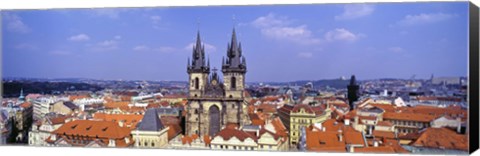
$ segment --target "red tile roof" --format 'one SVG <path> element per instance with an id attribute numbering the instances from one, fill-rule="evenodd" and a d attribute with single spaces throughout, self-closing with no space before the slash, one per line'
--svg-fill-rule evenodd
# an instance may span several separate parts
<path id="1" fill-rule="evenodd" d="M 94 138 L 98 136 L 98 138 L 119 139 L 121 139 L 130 136 L 131 129 L 125 127 L 121 127 L 117 124 L 115 122 L 105 121 L 78 120 L 74 121 L 68 122 L 63 125 L 53 132 L 54 134 L 71 136 L 74 135 L 93 137 Z"/>
<path id="2" fill-rule="evenodd" d="M 454 131 L 451 130 L 447 128 L 428 128 L 424 130 L 419 132 L 421 134 L 418 139 L 417 139 L 409 145 L 416 146 L 433 148 L 450 149 L 461 150 L 468 151 L 468 138 L 466 135 L 458 134 Z"/>
<path id="3" fill-rule="evenodd" d="M 33 105 L 29 102 L 25 102 L 21 104 L 20 103 L 20 107 L 25 108 L 23 109 L 29 108 Z"/>
<path id="4" fill-rule="evenodd" d="M 391 112 L 385 112 L 383 116 L 384 119 L 387 120 L 395 120 L 412 121 L 425 122 L 429 122 L 435 119 L 435 116 L 431 115 L 414 113 L 409 113 L 397 112 L 399 113 Z"/>
<path id="5" fill-rule="evenodd" d="M 123 122 L 126 126 L 124 127 L 129 127 L 132 129 L 136 128 L 136 125 L 142 120 L 143 116 L 144 115 L 138 114 L 112 114 L 100 113 L 96 113 L 93 115 L 93 119 L 96 119 L 102 121 L 110 121 L 118 123 Z"/>
<path id="6" fill-rule="evenodd" d="M 241 141 L 243 141 L 248 138 L 253 139 L 255 141 L 257 141 L 257 138 L 254 136 L 244 131 L 239 130 L 234 128 L 228 127 L 223 129 L 216 134 L 216 136 L 220 136 L 221 137 L 225 140 L 229 140 L 233 137 L 235 137 Z"/>

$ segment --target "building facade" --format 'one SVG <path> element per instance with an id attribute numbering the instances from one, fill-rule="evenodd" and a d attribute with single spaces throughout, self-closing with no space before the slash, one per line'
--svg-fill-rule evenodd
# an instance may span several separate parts
<path id="1" fill-rule="evenodd" d="M 300 137 L 300 131 L 302 127 L 307 127 L 313 124 L 317 123 L 321 123 L 330 118 L 332 112 L 329 105 L 320 105 L 312 106 L 305 104 L 298 104 L 292 105 L 286 104 L 282 108 L 278 109 L 278 114 L 280 118 L 284 125 L 286 125 L 290 133 L 290 145 L 297 145 Z"/>
<path id="2" fill-rule="evenodd" d="M 189 75 L 189 91 L 186 118 L 186 135 L 197 134 L 201 136 L 207 135 L 212 137 L 228 124 L 235 124 L 241 126 L 248 122 L 246 108 L 246 102 L 244 98 L 244 94 L 246 67 L 245 57 L 242 56 L 242 51 L 241 44 L 237 42 L 235 30 L 233 30 L 231 42 L 228 44 L 227 57 L 222 63 L 223 82 L 221 81 L 216 69 L 213 69 L 213 73 L 210 73 L 210 61 L 205 59 L 205 50 L 202 44 L 199 32 L 197 35 L 196 45 L 193 47 L 192 60 L 188 59 L 187 71 Z"/>

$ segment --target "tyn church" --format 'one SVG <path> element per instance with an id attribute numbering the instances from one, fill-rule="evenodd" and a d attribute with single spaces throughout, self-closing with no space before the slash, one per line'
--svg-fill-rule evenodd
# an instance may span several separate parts
<path id="1" fill-rule="evenodd" d="M 199 31 L 197 35 L 196 43 L 193 48 L 192 60 L 188 59 L 187 70 L 189 77 L 189 90 L 186 120 L 186 135 L 197 134 L 201 136 L 208 135 L 213 137 L 218 132 L 228 124 L 234 124 L 237 126 L 242 126 L 248 123 L 246 105 L 244 98 L 245 76 L 247 71 L 246 64 L 246 59 L 242 55 L 241 43 L 237 42 L 235 29 L 233 29 L 232 37 L 227 49 L 227 58 L 223 58 L 222 63 L 223 83 L 215 68 L 210 73 L 210 61 L 205 59 L 205 48 L 202 44 Z"/>

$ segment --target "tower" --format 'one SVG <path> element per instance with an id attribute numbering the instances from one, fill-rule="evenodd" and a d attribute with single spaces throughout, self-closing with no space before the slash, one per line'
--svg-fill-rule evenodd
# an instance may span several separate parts
<path id="1" fill-rule="evenodd" d="M 187 72 L 189 75 L 189 97 L 201 97 L 208 81 L 208 76 L 210 72 L 209 61 L 207 63 L 205 59 L 205 54 L 204 45 L 202 45 L 201 41 L 200 34 L 201 33 L 197 32 L 197 37 L 195 47 L 194 45 L 192 54 L 192 58 L 191 62 L 189 57 L 188 59 L 187 64 Z"/>
<path id="2" fill-rule="evenodd" d="M 358 96 L 359 85 L 357 85 L 355 75 L 352 75 L 350 80 L 350 84 L 347 86 L 348 92 L 348 98 L 350 109 L 351 110 L 355 109 L 354 108 L 354 104 L 353 103 L 358 100 L 359 97 Z"/>
<path id="3" fill-rule="evenodd" d="M 20 102 L 24 102 L 25 101 L 25 97 L 23 91 L 23 87 L 20 92 L 20 94 L 19 98 L 18 98 Z"/>
<path id="4" fill-rule="evenodd" d="M 246 67 L 246 59 L 242 56 L 242 52 L 241 43 L 237 42 L 236 33 L 234 27 L 232 34 L 232 38 L 230 43 L 228 43 L 227 50 L 227 59 L 222 59 L 222 69 L 224 81 L 225 93 L 226 98 L 243 98 L 243 94 L 245 81 Z"/>
<path id="5" fill-rule="evenodd" d="M 229 124 L 233 124 L 241 126 L 248 122 L 247 118 L 245 101 L 243 96 L 244 88 L 246 68 L 245 58 L 241 55 L 241 47 L 236 38 L 235 30 L 233 30 L 232 42 L 228 44 L 227 55 L 227 60 L 223 60 L 222 65 L 223 83 L 215 67 L 210 75 L 210 68 L 209 59 L 205 63 L 204 48 L 201 43 L 199 34 L 197 34 L 197 42 L 193 49 L 192 60 L 188 59 L 187 69 L 189 76 L 189 93 L 185 121 L 185 134 L 188 135 L 196 134 L 202 136 L 213 136 Z"/>

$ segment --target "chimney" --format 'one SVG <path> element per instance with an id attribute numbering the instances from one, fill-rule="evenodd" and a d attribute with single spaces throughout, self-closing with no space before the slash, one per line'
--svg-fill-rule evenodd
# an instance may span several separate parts
<path id="1" fill-rule="evenodd" d="M 349 146 L 348 148 L 350 153 L 353 153 L 354 151 L 354 147 L 353 146 Z"/>
<path id="2" fill-rule="evenodd" d="M 338 130 L 337 137 L 338 135 L 339 142 L 342 142 L 343 140 L 343 131 L 342 130 Z"/>
<path id="3" fill-rule="evenodd" d="M 350 124 L 350 119 L 345 119 L 344 122 L 346 126 L 349 126 Z"/>
<path id="4" fill-rule="evenodd" d="M 374 140 L 373 142 L 373 146 L 376 147 L 378 147 L 378 143 L 379 144 L 377 140 Z"/>
<path id="5" fill-rule="evenodd" d="M 458 124 L 457 125 L 457 133 L 461 133 L 462 122 L 460 117 L 457 117 L 456 119 Z"/>
<path id="6" fill-rule="evenodd" d="M 354 119 L 356 120 L 354 121 L 355 125 L 358 125 L 359 119 L 358 115 L 357 117 L 356 115 Z"/>
<path id="7" fill-rule="evenodd" d="M 325 132 L 326 130 L 326 128 L 324 127 L 322 127 L 322 131 Z"/>

